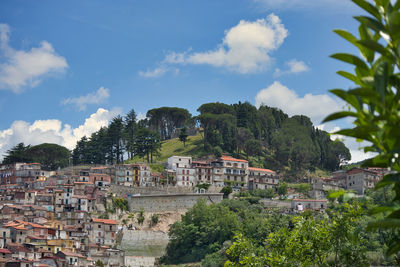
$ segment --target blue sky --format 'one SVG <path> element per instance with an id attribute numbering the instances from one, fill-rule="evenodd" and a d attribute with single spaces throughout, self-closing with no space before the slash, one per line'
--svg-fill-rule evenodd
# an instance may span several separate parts
<path id="1" fill-rule="evenodd" d="M 331 31 L 337 27 L 355 32 L 358 26 L 351 17 L 362 12 L 347 0 L 220 0 L 185 1 L 181 0 L 115 1 L 36 1 L 4 0 L 0 4 L 0 154 L 18 142 L 32 143 L 53 142 L 72 148 L 76 140 L 95 131 L 118 113 L 125 114 L 133 107 L 137 113 L 145 114 L 148 109 L 164 106 L 176 106 L 186 108 L 194 115 L 200 105 L 207 102 L 235 103 L 239 101 L 248 101 L 256 105 L 265 104 L 278 107 L 291 115 L 301 113 L 311 117 L 315 125 L 320 125 L 321 118 L 344 105 L 327 92 L 333 88 L 347 88 L 352 85 L 334 73 L 338 70 L 350 68 L 328 57 L 335 52 L 355 52 L 353 48 Z M 357 144 L 348 141 L 354 156 L 358 159 L 364 156 L 356 150 Z M 346 122 L 323 126 L 327 130 L 345 126 Z"/>

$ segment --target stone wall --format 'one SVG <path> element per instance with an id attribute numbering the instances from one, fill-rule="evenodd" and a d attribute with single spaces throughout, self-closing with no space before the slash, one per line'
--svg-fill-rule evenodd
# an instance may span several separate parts
<path id="1" fill-rule="evenodd" d="M 128 256 L 151 257 L 156 258 L 161 257 L 164 253 L 169 240 L 168 234 L 160 231 L 140 230 L 129 230 L 124 227 L 123 233 L 123 237 L 120 244 L 119 248 L 125 251 L 125 255 Z M 137 259 L 140 260 L 140 258 Z"/>
<path id="2" fill-rule="evenodd" d="M 196 194 L 190 193 L 192 194 L 179 194 L 157 195 L 148 195 L 134 196 L 128 197 L 128 206 L 130 211 L 140 211 L 138 210 L 143 209 L 147 212 L 177 211 L 188 210 L 196 204 L 199 199 L 205 199 L 208 204 L 213 203 L 217 203 L 221 202 L 223 198 L 223 194 L 219 193 Z"/>
<path id="3" fill-rule="evenodd" d="M 137 256 L 126 256 L 125 259 L 125 266 L 132 267 L 146 267 L 155 266 L 155 257 Z"/>
<path id="4" fill-rule="evenodd" d="M 136 194 L 145 195 L 152 195 L 175 194 L 180 194 L 193 193 L 194 189 L 191 187 L 166 186 L 164 187 L 160 186 L 148 187 L 130 187 L 118 185 L 111 185 L 111 192 L 118 197 L 123 197 L 131 195 L 138 195 Z M 207 193 L 219 193 L 222 188 L 220 187 L 210 186 Z"/>
<path id="5" fill-rule="evenodd" d="M 154 195 L 171 194 L 188 193 L 192 193 L 193 189 L 190 187 L 173 187 L 175 186 L 167 187 L 163 187 L 159 186 L 155 187 L 130 187 L 118 185 L 111 185 L 111 192 L 115 195 L 119 197 L 123 197 L 131 195 L 138 195 L 136 194 L 145 195 Z"/>

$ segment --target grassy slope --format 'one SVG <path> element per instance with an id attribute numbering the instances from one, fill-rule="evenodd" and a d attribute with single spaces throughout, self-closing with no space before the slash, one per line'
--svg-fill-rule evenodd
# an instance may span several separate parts
<path id="1" fill-rule="evenodd" d="M 159 157 L 157 157 L 157 161 L 167 161 L 168 158 L 174 155 L 191 156 L 195 158 L 201 157 L 207 155 L 203 148 L 203 143 L 201 135 L 194 136 L 189 136 L 185 146 L 183 144 L 178 138 L 167 140 L 163 142 Z"/>
<path id="2" fill-rule="evenodd" d="M 161 146 L 160 156 L 155 159 L 155 161 L 160 162 L 167 162 L 168 158 L 174 155 L 187 156 L 192 156 L 193 158 L 197 158 L 208 155 L 203 148 L 203 142 L 200 134 L 195 136 L 189 136 L 185 146 L 183 144 L 178 138 L 167 140 L 162 142 L 162 148 Z M 128 160 L 124 163 L 141 163 L 145 162 L 145 159 L 137 157 L 132 160 Z"/>

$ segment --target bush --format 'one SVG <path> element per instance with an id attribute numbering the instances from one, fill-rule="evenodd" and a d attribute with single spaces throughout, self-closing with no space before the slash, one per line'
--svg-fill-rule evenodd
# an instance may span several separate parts
<path id="1" fill-rule="evenodd" d="M 223 198 L 228 198 L 229 194 L 233 193 L 231 192 L 233 191 L 231 186 L 226 186 L 222 188 L 220 192 L 221 193 L 225 194 L 223 196 Z"/>
<path id="2" fill-rule="evenodd" d="M 158 214 L 153 214 L 151 218 L 152 225 L 153 224 L 155 225 L 159 222 L 159 218 Z"/>
<path id="3" fill-rule="evenodd" d="M 145 210 L 141 209 L 138 215 L 137 222 L 138 220 L 139 225 L 142 225 L 145 219 L 144 215 L 144 211 Z"/>

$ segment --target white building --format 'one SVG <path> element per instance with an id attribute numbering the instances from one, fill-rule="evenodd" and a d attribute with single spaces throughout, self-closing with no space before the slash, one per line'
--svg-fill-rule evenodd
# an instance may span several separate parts
<path id="1" fill-rule="evenodd" d="M 176 175 L 176 185 L 179 186 L 195 186 L 197 183 L 196 174 L 196 170 L 192 165 L 192 157 L 184 156 L 171 156 L 168 160 L 168 169 L 175 171 Z"/>

